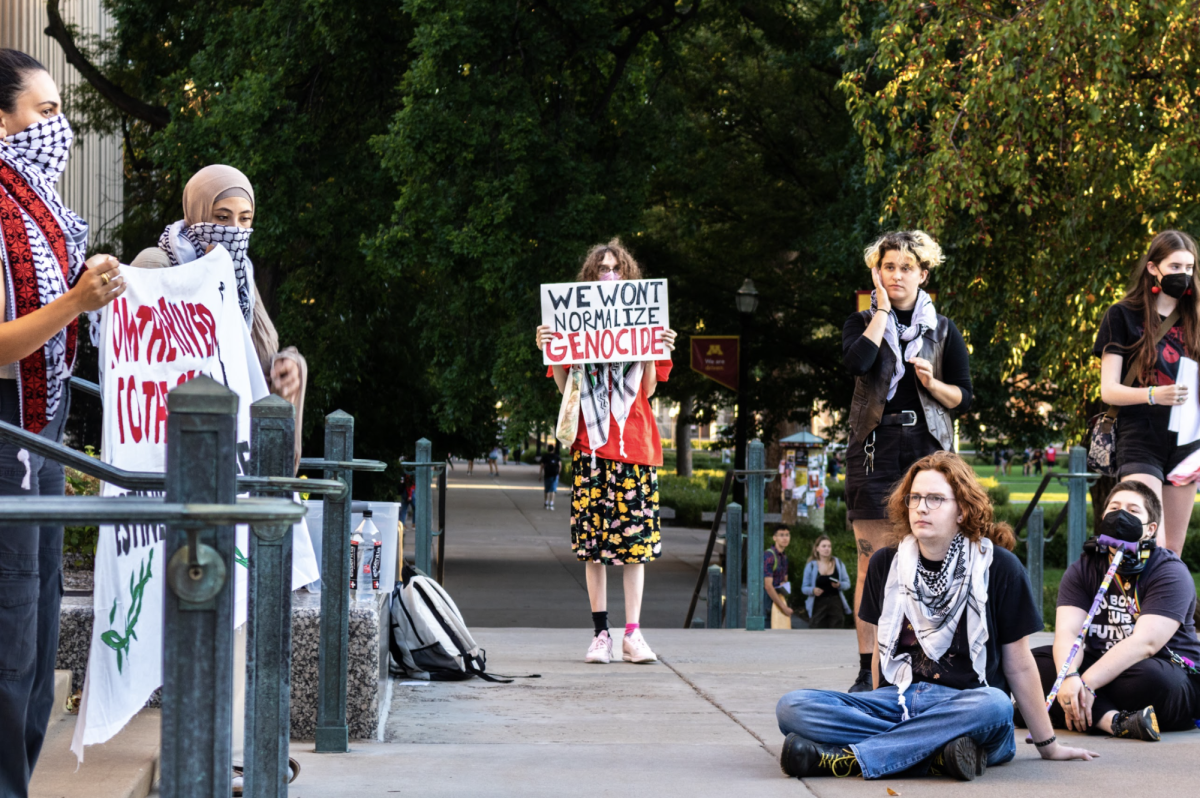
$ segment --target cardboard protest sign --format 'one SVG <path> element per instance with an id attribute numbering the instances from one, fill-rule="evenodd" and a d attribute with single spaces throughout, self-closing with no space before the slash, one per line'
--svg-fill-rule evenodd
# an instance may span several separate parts
<path id="1" fill-rule="evenodd" d="M 239 394 L 237 428 L 239 473 L 245 473 L 250 451 L 250 405 L 269 392 L 238 304 L 233 264 L 226 250 L 219 246 L 203 258 L 176 268 L 150 269 L 122 268 L 128 290 L 101 313 L 99 355 L 104 413 L 102 460 L 122 468 L 137 471 L 166 471 L 167 391 L 199 375 L 207 375 Z M 153 691 L 162 684 L 164 543 L 165 528 L 160 525 L 101 526 L 95 561 L 94 622 L 85 686 L 71 750 L 82 760 L 84 746 L 109 740 L 140 710 Z M 246 618 L 246 576 L 247 528 L 237 528 L 238 564 L 235 570 L 235 615 L 239 626 Z M 294 538 L 294 559 L 306 583 L 316 580 L 315 556 L 305 527 Z M 126 490 L 104 483 L 100 493 L 106 497 L 127 494 Z"/>
<path id="2" fill-rule="evenodd" d="M 670 357 L 661 340 L 662 331 L 669 329 L 667 280 L 655 279 L 542 284 L 540 288 L 542 324 L 550 327 L 552 340 L 544 348 L 544 364 L 564 366 L 581 363 L 649 361 Z"/>

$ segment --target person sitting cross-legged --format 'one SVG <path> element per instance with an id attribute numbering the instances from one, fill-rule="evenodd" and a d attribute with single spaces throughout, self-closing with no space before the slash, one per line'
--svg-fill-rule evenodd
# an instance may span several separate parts
<path id="1" fill-rule="evenodd" d="M 1029 635 L 1043 628 L 1023 566 L 1010 551 L 1015 542 L 1010 526 L 994 522 L 991 503 L 970 466 L 956 454 L 940 451 L 914 462 L 888 500 L 896 545 L 878 550 L 871 558 L 859 612 L 860 620 L 875 628 L 876 647 L 872 655 L 873 691 L 852 693 L 799 689 L 782 697 L 776 709 L 780 729 L 786 736 L 780 761 L 785 774 L 797 777 L 862 775 L 867 778 L 931 773 L 969 780 L 1015 757 L 1012 693 L 1029 724 L 1038 753 L 1047 760 L 1092 759 L 1094 752 L 1058 744 L 1053 733 L 1036 665 L 1029 647 Z"/>
<path id="2" fill-rule="evenodd" d="M 1172 550 L 1157 546 L 1156 535 L 1161 525 L 1162 506 L 1154 490 L 1141 481 L 1128 480 L 1118 483 L 1110 493 L 1096 536 L 1085 544 L 1083 556 L 1068 568 L 1059 587 L 1054 644 L 1033 650 L 1045 692 L 1049 693 L 1076 639 L 1117 550 L 1105 542 L 1126 542 L 1126 553 L 1088 628 L 1088 633 L 1059 690 L 1049 716 L 1055 727 L 1148 741 L 1159 741 L 1161 732 L 1190 730 L 1200 714 L 1200 645 L 1194 623 L 1197 600 L 1194 582 L 1187 567 Z"/>

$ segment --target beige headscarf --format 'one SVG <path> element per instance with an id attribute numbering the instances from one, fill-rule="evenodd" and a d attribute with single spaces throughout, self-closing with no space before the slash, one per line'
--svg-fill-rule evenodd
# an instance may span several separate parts
<path id="1" fill-rule="evenodd" d="M 216 164 L 205 167 L 194 174 L 185 185 L 183 196 L 184 221 L 187 226 L 212 221 L 212 209 L 217 200 L 235 196 L 241 197 L 255 203 L 253 188 L 249 180 L 240 170 L 228 165 Z"/>

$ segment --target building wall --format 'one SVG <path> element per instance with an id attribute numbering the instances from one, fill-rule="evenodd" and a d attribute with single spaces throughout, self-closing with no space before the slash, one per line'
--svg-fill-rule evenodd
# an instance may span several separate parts
<path id="1" fill-rule="evenodd" d="M 111 229 L 121 221 L 123 202 L 123 165 L 121 139 L 118 135 L 103 136 L 96 134 L 79 135 L 78 129 L 68 164 L 59 184 L 59 190 L 66 204 L 91 225 L 89 244 L 93 246 L 109 239 Z M 59 44 L 44 33 L 47 18 L 44 0 L 0 0 L 0 47 L 20 50 L 34 57 L 47 67 L 64 97 L 66 116 L 71 119 L 71 108 L 67 88 L 83 81 L 77 71 L 67 63 Z M 112 23 L 99 0 L 60 0 L 60 10 L 67 24 L 76 24 L 81 43 L 90 35 L 102 34 Z"/>

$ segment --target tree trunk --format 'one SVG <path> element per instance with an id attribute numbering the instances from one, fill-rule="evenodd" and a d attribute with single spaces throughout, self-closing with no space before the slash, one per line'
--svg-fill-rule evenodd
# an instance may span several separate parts
<path id="1" fill-rule="evenodd" d="M 693 472 L 692 446 L 690 432 L 693 398 L 690 394 L 682 398 L 679 412 L 676 421 L 675 432 L 676 454 L 676 474 L 682 476 L 691 476 Z"/>

